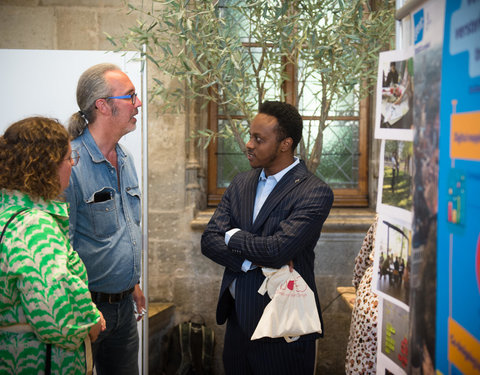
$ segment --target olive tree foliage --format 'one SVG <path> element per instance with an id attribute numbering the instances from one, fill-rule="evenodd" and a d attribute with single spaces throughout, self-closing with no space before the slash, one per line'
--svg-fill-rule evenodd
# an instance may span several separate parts
<path id="1" fill-rule="evenodd" d="M 376 78 L 378 54 L 391 41 L 394 34 L 394 0 L 377 0 L 372 10 L 371 0 L 268 0 L 260 1 L 220 0 L 216 1 L 196 0 L 152 0 L 151 5 L 140 7 L 128 3 L 129 11 L 137 15 L 138 23 L 120 38 L 110 38 L 119 50 L 134 46 L 158 70 L 158 76 L 154 77 L 155 85 L 150 94 L 161 99 L 163 109 L 171 111 L 173 107 L 181 106 L 186 100 L 195 100 L 206 105 L 210 102 L 217 103 L 219 113 L 226 116 L 226 126 L 218 131 L 200 129 L 196 136 L 203 137 L 206 145 L 217 137 L 234 138 L 241 151 L 245 153 L 245 141 L 250 123 L 263 100 L 286 100 L 284 92 L 281 88 L 289 78 L 285 72 L 287 67 L 297 67 L 294 105 L 298 106 L 308 81 L 315 80 L 319 88 L 313 93 L 318 104 L 314 115 L 321 118 L 315 127 L 306 126 L 299 151 L 310 170 L 314 171 L 320 163 L 324 130 L 328 126 L 333 104 L 353 92 L 360 97 L 371 88 Z"/>

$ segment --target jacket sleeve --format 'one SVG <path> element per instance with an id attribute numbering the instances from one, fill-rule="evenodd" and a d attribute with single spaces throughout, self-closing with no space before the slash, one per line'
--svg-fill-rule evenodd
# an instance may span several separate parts
<path id="1" fill-rule="evenodd" d="M 327 184 L 313 184 L 304 187 L 301 191 L 293 191 L 285 201 L 289 201 L 288 206 L 283 206 L 272 212 L 269 218 L 272 222 L 266 225 L 276 226 L 272 234 L 262 236 L 253 234 L 243 230 L 236 233 L 231 237 L 228 247 L 231 252 L 249 260 L 253 263 L 264 267 L 279 268 L 295 258 L 296 254 L 303 249 L 305 244 L 314 246 L 318 240 L 324 222 L 328 216 L 333 202 L 333 193 Z"/>
<path id="2" fill-rule="evenodd" d="M 228 268 L 236 272 L 240 272 L 242 264 L 245 258 L 234 254 L 230 251 L 225 243 L 225 234 L 228 230 L 232 229 L 231 206 L 230 200 L 232 196 L 233 185 L 233 181 L 224 194 L 214 214 L 210 220 L 202 236 L 201 243 L 201 248 L 202 254 L 209 258 L 218 264 Z"/>
<path id="3" fill-rule="evenodd" d="M 87 276 L 85 267 L 78 255 L 72 248 L 52 216 L 39 211 L 31 211 L 21 225 L 17 227 L 17 234 L 13 241 L 9 258 L 10 272 L 16 279 L 17 288 L 20 294 L 21 307 L 24 311 L 26 319 L 40 340 L 71 350 L 77 349 L 82 343 L 89 331 L 90 327 L 97 323 L 100 318 L 99 312 L 91 300 L 87 284 Z"/>

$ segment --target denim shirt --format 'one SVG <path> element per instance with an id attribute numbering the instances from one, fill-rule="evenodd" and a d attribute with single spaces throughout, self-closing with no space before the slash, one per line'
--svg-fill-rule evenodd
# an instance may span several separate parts
<path id="1" fill-rule="evenodd" d="M 102 154 L 87 127 L 81 136 L 72 141 L 72 149 L 77 150 L 80 156 L 78 164 L 72 168 L 69 186 L 65 191 L 66 198 L 70 205 L 70 238 L 73 248 L 77 251 L 87 268 L 90 290 L 105 293 L 118 293 L 132 288 L 139 281 L 141 270 L 141 248 L 142 244 L 140 223 L 141 217 L 140 190 L 132 156 L 123 146 L 116 144 L 118 170 L 120 175 L 120 186 L 118 186 L 117 171 L 111 163 Z"/>

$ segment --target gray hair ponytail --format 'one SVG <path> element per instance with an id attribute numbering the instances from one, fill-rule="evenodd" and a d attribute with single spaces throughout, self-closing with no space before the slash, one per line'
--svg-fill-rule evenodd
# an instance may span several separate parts
<path id="1" fill-rule="evenodd" d="M 100 98 L 111 96 L 111 90 L 105 78 L 105 73 L 112 71 L 121 70 L 117 65 L 108 63 L 101 63 L 91 67 L 84 72 L 79 79 L 76 92 L 77 102 L 80 110 L 72 115 L 68 122 L 68 131 L 73 139 L 74 139 L 81 135 L 89 123 L 94 122 L 96 118 L 95 107 L 95 101 Z"/>

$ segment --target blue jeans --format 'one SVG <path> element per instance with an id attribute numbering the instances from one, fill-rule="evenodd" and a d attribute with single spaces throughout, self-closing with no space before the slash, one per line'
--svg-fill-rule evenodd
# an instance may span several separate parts
<path id="1" fill-rule="evenodd" d="M 131 294 L 120 302 L 111 304 L 107 302 L 97 304 L 97 307 L 102 313 L 106 322 L 106 330 L 101 333 L 96 341 L 92 345 L 92 352 L 96 371 L 98 375 L 118 374 L 135 375 L 139 374 L 138 361 L 139 337 L 138 338 L 137 324 L 133 308 L 133 299 Z"/>

